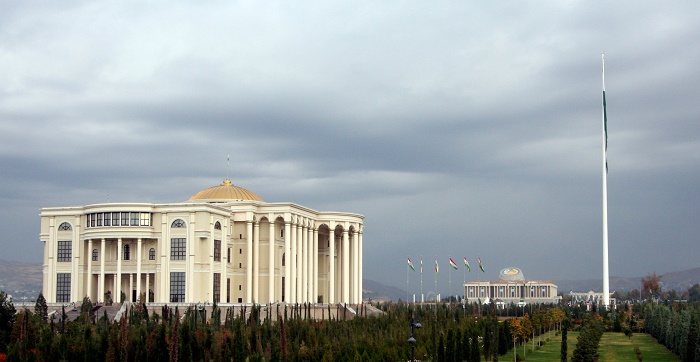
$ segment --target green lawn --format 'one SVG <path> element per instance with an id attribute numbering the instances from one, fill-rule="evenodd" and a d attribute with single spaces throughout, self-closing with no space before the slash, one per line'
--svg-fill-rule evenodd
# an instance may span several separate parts
<path id="1" fill-rule="evenodd" d="M 643 361 L 680 361 L 680 358 L 667 349 L 648 334 L 634 333 L 631 340 L 622 333 L 616 333 L 610 332 L 603 334 L 599 350 L 600 358 L 600 362 L 611 361 L 637 361 L 637 356 L 634 351 L 634 347 L 638 346 L 642 354 Z"/>
<path id="2" fill-rule="evenodd" d="M 639 346 L 644 361 L 681 361 L 678 357 L 659 343 L 653 338 L 647 334 L 635 333 L 630 340 L 622 333 L 618 333 L 609 332 L 603 334 L 599 348 L 600 362 L 613 361 L 637 361 L 637 356 L 634 351 L 634 346 Z M 526 362 L 539 361 L 560 361 L 561 336 L 554 336 L 554 333 L 542 335 L 542 340 L 551 339 L 545 345 L 531 353 L 532 343 L 528 343 L 526 358 Z M 567 344 L 568 346 L 568 358 L 570 359 L 575 348 L 578 332 L 569 332 Z M 511 361 L 513 357 L 512 350 L 511 353 L 500 357 L 499 360 L 504 361 Z M 522 355 L 522 346 L 518 346 L 517 353 Z"/>

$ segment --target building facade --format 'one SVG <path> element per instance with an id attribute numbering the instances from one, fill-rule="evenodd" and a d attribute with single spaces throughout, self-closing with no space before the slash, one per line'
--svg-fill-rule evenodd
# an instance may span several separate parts
<path id="1" fill-rule="evenodd" d="M 499 274 L 499 280 L 493 281 L 478 281 L 465 283 L 464 287 L 465 299 L 470 303 L 483 302 L 490 302 L 507 305 L 510 304 L 522 305 L 531 303 L 536 304 L 545 303 L 543 304 L 558 303 L 562 299 L 558 294 L 558 287 L 552 280 L 525 280 L 522 270 L 518 268 L 510 267 L 501 270 Z"/>
<path id="2" fill-rule="evenodd" d="M 509 304 L 522 304 L 559 303 L 561 297 L 557 295 L 558 291 L 557 285 L 552 281 L 539 281 L 535 280 L 527 281 L 507 281 L 500 280 L 494 281 L 467 282 L 465 285 L 465 294 L 466 298 L 469 303 L 490 301 L 489 302 Z"/>
<path id="3" fill-rule="evenodd" d="M 176 203 L 109 203 L 70 207 L 42 208 L 40 238 L 44 247 L 43 278 L 43 293 L 48 303 L 64 303 L 82 300 L 86 295 L 94 302 L 142 301 L 160 303 L 199 303 L 203 302 L 232 303 L 362 303 L 362 237 L 364 215 L 343 212 L 320 212 L 292 203 L 267 203 L 254 193 L 225 180 L 222 184 L 202 190 L 187 201 Z"/>

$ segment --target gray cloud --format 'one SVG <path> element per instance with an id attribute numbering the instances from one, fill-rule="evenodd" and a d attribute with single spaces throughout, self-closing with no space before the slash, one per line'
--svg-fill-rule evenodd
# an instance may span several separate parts
<path id="1" fill-rule="evenodd" d="M 529 278 L 601 278 L 601 51 L 605 51 L 609 128 L 609 167 L 610 258 L 612 275 L 633 276 L 698 267 L 689 250 L 694 250 L 700 149 L 698 119 L 700 40 L 696 4 L 588 3 L 584 2 L 528 4 L 437 3 L 270 4 L 221 2 L 125 4 L 120 2 L 74 2 L 67 3 L 7 4 L 0 16 L 0 181 L 0 242 L 6 258 L 39 261 L 38 212 L 41 207 L 116 201 L 178 202 L 226 177 L 225 156 L 230 153 L 232 182 L 252 190 L 268 201 L 290 201 L 318 209 L 356 212 L 366 215 L 364 276 L 401 287 L 405 286 L 405 257 L 423 258 L 431 269 L 435 255 L 446 268 L 448 258 L 483 258 L 489 279 L 502 267 L 520 266 Z M 443 274 L 440 289 L 448 288 Z"/>

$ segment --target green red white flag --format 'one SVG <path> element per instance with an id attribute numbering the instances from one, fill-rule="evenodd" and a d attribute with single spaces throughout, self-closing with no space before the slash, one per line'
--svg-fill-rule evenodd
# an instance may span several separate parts
<path id="1" fill-rule="evenodd" d="M 410 257 L 407 259 L 408 265 L 409 266 L 411 270 L 415 271 L 414 265 L 413 264 L 410 258 Z"/>
<path id="2" fill-rule="evenodd" d="M 471 269 L 466 257 L 464 257 L 464 264 L 468 271 L 469 271 L 470 273 Z"/>
<path id="3" fill-rule="evenodd" d="M 439 274 L 439 267 L 438 262 L 436 257 L 435 260 L 435 270 L 436 274 Z"/>
<path id="4" fill-rule="evenodd" d="M 449 261 L 450 265 L 455 269 L 458 269 L 457 265 L 451 257 L 450 256 Z"/>
<path id="5" fill-rule="evenodd" d="M 607 152 L 607 143 L 608 139 L 607 130 L 607 122 L 606 101 L 604 73 L 604 54 L 602 57 L 603 67 L 602 74 L 603 90 L 602 94 L 603 110 L 603 150 L 604 154 L 605 170 L 606 174 L 608 173 Z"/>
<path id="6" fill-rule="evenodd" d="M 485 272 L 482 262 L 480 258 L 478 258 L 478 263 L 479 267 L 482 272 Z"/>

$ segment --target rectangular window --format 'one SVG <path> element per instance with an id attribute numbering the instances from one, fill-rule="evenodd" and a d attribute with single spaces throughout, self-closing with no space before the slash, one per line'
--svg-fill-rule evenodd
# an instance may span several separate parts
<path id="1" fill-rule="evenodd" d="M 111 213 L 107 212 L 108 213 L 104 213 L 104 226 L 111 226 Z"/>
<path id="2" fill-rule="evenodd" d="M 57 261 L 60 262 L 70 262 L 71 260 L 71 254 L 72 254 L 71 250 L 72 242 L 70 241 L 58 241 L 58 246 Z"/>
<path id="3" fill-rule="evenodd" d="M 226 302 L 229 303 L 230 303 L 230 289 L 231 283 L 230 278 L 227 278 L 227 293 Z"/>
<path id="4" fill-rule="evenodd" d="M 171 260 L 186 260 L 186 238 L 171 238 Z"/>
<path id="5" fill-rule="evenodd" d="M 170 302 L 185 302 L 185 272 L 170 272 Z"/>
<path id="6" fill-rule="evenodd" d="M 221 240 L 214 240 L 214 256 L 213 254 L 214 261 L 221 261 Z"/>
<path id="7" fill-rule="evenodd" d="M 90 216 L 90 225 L 91 227 L 95 227 L 96 221 L 96 216 L 97 215 L 93 214 L 88 215 Z"/>
<path id="8" fill-rule="evenodd" d="M 231 248 L 228 248 L 227 251 L 227 263 L 231 264 Z"/>
<path id="9" fill-rule="evenodd" d="M 103 214 L 101 213 L 97 213 L 97 226 L 102 226 L 102 218 Z"/>
<path id="10" fill-rule="evenodd" d="M 214 273 L 213 278 L 213 300 L 215 303 L 219 303 L 220 301 L 221 274 L 219 273 Z"/>
<path id="11" fill-rule="evenodd" d="M 71 273 L 57 273 L 56 292 L 56 302 L 61 303 L 70 302 L 71 286 Z"/>
<path id="12" fill-rule="evenodd" d="M 127 212 L 122 212 L 121 215 L 121 226 L 128 226 L 129 224 L 129 213 Z"/>
<path id="13" fill-rule="evenodd" d="M 130 246 L 129 244 L 125 244 L 123 248 L 123 260 L 130 260 Z"/>
<path id="14" fill-rule="evenodd" d="M 131 222 L 130 226 L 139 226 L 139 218 L 140 214 L 136 212 L 131 212 L 130 214 L 131 218 Z"/>
<path id="15" fill-rule="evenodd" d="M 120 226 L 120 213 L 118 212 L 113 212 L 112 215 L 112 225 L 115 226 Z"/>
<path id="16" fill-rule="evenodd" d="M 141 226 L 150 226 L 151 224 L 151 214 L 149 213 L 142 213 L 140 214 L 141 218 Z"/>

